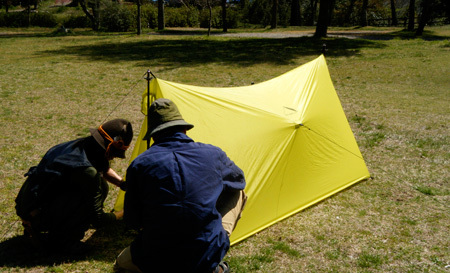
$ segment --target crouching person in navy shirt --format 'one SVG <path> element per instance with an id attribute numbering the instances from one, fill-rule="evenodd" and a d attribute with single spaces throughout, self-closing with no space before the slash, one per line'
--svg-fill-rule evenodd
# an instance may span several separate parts
<path id="1" fill-rule="evenodd" d="M 202 273 L 229 272 L 228 264 L 222 261 L 230 246 L 229 237 L 239 219 L 247 198 L 243 190 L 246 184 L 243 171 L 233 163 L 220 148 L 212 145 L 195 142 L 185 134 L 194 127 L 183 119 L 176 105 L 168 99 L 158 99 L 151 104 L 148 115 L 149 127 L 145 139 L 153 138 L 154 144 L 132 162 L 127 171 L 127 180 L 128 186 L 124 203 L 124 220 L 131 227 L 139 230 L 137 237 L 117 258 L 115 268 L 135 272 L 181 272 Z"/>

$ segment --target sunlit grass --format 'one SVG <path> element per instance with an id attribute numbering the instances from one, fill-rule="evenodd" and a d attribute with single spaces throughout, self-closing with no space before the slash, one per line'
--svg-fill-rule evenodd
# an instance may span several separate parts
<path id="1" fill-rule="evenodd" d="M 397 29 L 393 33 L 371 34 L 371 40 L 332 38 L 320 40 L 308 38 L 269 39 L 163 35 L 105 34 L 97 35 L 87 30 L 75 30 L 75 35 L 54 37 L 51 29 L 0 29 L 6 36 L 0 36 L 0 120 L 2 124 L 0 143 L 0 225 L 0 272 L 111 272 L 115 256 L 130 242 L 134 234 L 122 227 L 107 231 L 91 233 L 88 241 L 98 248 L 89 259 L 56 261 L 36 256 L 25 248 L 19 236 L 22 230 L 14 210 L 14 199 L 24 179 L 23 174 L 41 158 L 48 148 L 60 142 L 88 135 L 88 128 L 95 127 L 106 119 L 120 117 L 131 120 L 137 133 L 143 117 L 140 111 L 141 94 L 147 85 L 143 77 L 148 68 L 159 78 L 188 84 L 208 86 L 238 86 L 261 82 L 275 77 L 317 57 L 324 42 L 328 49 L 326 59 L 336 90 L 372 177 L 255 235 L 231 248 L 226 258 L 234 272 L 447 272 L 450 223 L 448 206 L 449 198 L 450 88 L 450 26 L 429 28 L 425 38 L 413 38 Z M 112 163 L 119 173 L 124 174 L 129 160 L 123 160 Z M 112 209 L 117 190 L 112 189 L 107 200 L 107 210 Z M 292 28 L 285 31 L 303 31 L 308 29 Z"/>

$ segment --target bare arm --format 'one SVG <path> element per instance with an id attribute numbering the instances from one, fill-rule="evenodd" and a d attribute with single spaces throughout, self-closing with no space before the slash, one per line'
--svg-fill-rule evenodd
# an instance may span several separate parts
<path id="1" fill-rule="evenodd" d="M 109 168 L 103 175 L 104 179 L 108 181 L 118 187 L 121 187 L 121 184 L 124 183 L 123 178 L 119 175 L 111 168 Z M 117 220 L 122 219 L 123 217 L 123 210 L 119 211 L 115 211 L 113 212 L 115 215 Z"/>

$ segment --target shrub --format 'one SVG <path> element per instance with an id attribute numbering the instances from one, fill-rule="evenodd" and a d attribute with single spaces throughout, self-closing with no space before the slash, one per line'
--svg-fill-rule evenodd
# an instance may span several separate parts
<path id="1" fill-rule="evenodd" d="M 220 28 L 221 26 L 221 7 L 215 7 L 212 9 L 211 22 L 211 27 L 214 28 Z M 204 28 L 208 28 L 209 26 L 209 9 L 202 9 L 200 13 L 200 27 Z"/>
<path id="2" fill-rule="evenodd" d="M 198 27 L 199 25 L 199 11 L 197 8 L 193 8 L 193 7 L 186 11 L 188 16 L 188 26 L 193 27 Z"/>
<path id="3" fill-rule="evenodd" d="M 227 27 L 230 28 L 238 28 L 242 17 L 241 11 L 235 8 L 228 8 L 227 11 Z"/>
<path id="4" fill-rule="evenodd" d="M 45 12 L 40 13 L 34 12 L 30 14 L 30 21 L 28 24 L 28 16 L 27 12 L 10 12 L 8 13 L 0 13 L 0 26 L 5 27 L 25 27 L 29 26 L 50 27 L 56 27 L 57 23 L 56 17 L 52 14 Z"/>
<path id="5" fill-rule="evenodd" d="M 237 28 L 239 25 L 240 19 L 242 15 L 237 9 L 233 8 L 227 8 L 227 27 L 230 28 Z M 210 27 L 217 28 L 223 28 L 222 12 L 222 8 L 220 7 L 214 7 L 212 11 L 212 26 Z M 201 11 L 200 20 L 200 26 L 204 28 L 208 28 L 209 13 L 209 9 L 205 9 Z"/>
<path id="6" fill-rule="evenodd" d="M 47 27 L 54 27 L 57 25 L 57 21 L 55 16 L 53 14 L 46 12 L 39 12 L 35 13 L 32 13 L 31 16 L 31 24 L 32 26 Z"/>
<path id="7" fill-rule="evenodd" d="M 64 20 L 63 25 L 67 28 L 82 28 L 91 27 L 91 23 L 88 18 L 84 15 L 80 15 L 76 16 L 75 15 L 71 15 L 71 16 Z"/>
<path id="8" fill-rule="evenodd" d="M 141 8 L 141 19 L 142 25 L 147 27 L 150 28 L 156 28 L 158 23 L 158 11 L 156 6 L 152 5 L 143 5 Z"/>
<path id="9" fill-rule="evenodd" d="M 185 6 L 181 6 L 183 7 L 175 8 L 169 7 L 165 8 L 165 25 L 168 27 L 191 27 L 198 26 L 198 11 L 197 9 L 193 7 L 189 8 Z"/>
<path id="10" fill-rule="evenodd" d="M 270 11 L 271 1 L 267 0 L 256 0 L 252 2 L 251 2 L 248 9 L 248 13 L 247 16 L 249 23 L 254 24 L 260 24 L 265 27 L 265 26 L 270 25 L 271 20 L 271 16 Z"/>
<path id="11" fill-rule="evenodd" d="M 100 22 L 101 27 L 106 30 L 114 32 L 115 31 L 120 32 L 124 32 L 130 30 L 133 23 L 133 14 L 129 8 L 116 2 L 105 2 L 105 6 L 101 13 Z"/>
<path id="12" fill-rule="evenodd" d="M 11 15 L 13 13 L 0 13 L 0 27 L 15 27 L 14 22 L 13 24 L 13 19 Z"/>

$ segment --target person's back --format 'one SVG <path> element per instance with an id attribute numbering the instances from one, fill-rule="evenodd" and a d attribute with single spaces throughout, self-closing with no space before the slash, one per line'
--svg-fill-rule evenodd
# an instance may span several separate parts
<path id="1" fill-rule="evenodd" d="M 151 272 L 156 271 L 168 273 L 177 272 L 207 273 L 228 271 L 228 266 L 222 260 L 229 248 L 230 244 L 228 236 L 238 219 L 245 203 L 245 179 L 242 170 L 233 163 L 221 149 L 212 145 L 194 142 L 185 132 L 194 126 L 185 122 L 174 103 L 166 99 L 159 99 L 153 102 L 149 110 L 149 129 L 144 139 L 153 138 L 154 144 L 146 151 L 136 157 L 127 170 L 127 181 L 128 185 L 124 203 L 124 219 L 129 226 L 139 230 L 139 234 L 130 246 L 123 250 L 116 260 L 117 267 L 135 272 Z M 222 217 L 217 207 L 219 198 L 226 206 L 226 211 L 233 209 L 231 225 L 226 225 L 232 228 L 225 230 Z M 231 200 L 225 192 L 231 193 L 239 198 Z"/>
<path id="2" fill-rule="evenodd" d="M 110 224 L 121 217 L 121 213 L 107 213 L 103 211 L 103 204 L 108 192 L 108 186 L 104 177 L 117 183 L 120 177 L 111 178 L 111 174 L 115 172 L 110 169 L 108 160 L 118 157 L 123 158 L 132 138 L 132 131 L 131 124 L 125 120 L 118 119 L 107 122 L 97 129 L 92 129 L 91 136 L 59 144 L 49 149 L 37 166 L 31 168 L 27 174 L 28 177 L 21 189 L 16 199 L 16 211 L 23 221 L 25 235 L 29 236 L 36 245 L 56 254 L 85 254 L 85 245 L 79 242 L 84 236 L 85 231 L 92 226 L 96 228 L 101 226 Z M 118 144 L 120 148 L 110 147 Z M 112 139 L 108 132 L 117 139 Z M 96 138 L 101 138 L 101 142 Z M 100 130 L 105 136 L 101 135 Z"/>
<path id="3" fill-rule="evenodd" d="M 108 187 L 102 179 L 97 169 L 101 170 L 100 166 L 93 166 L 86 152 L 86 147 L 95 141 L 92 137 L 88 137 L 60 144 L 50 149 L 43 158 L 37 167 L 31 168 L 27 174 L 29 187 L 23 187 L 16 200 L 16 209 L 20 218 L 33 222 L 33 232 L 47 232 L 35 239 L 43 241 L 55 251 L 58 252 L 73 246 L 71 245 L 83 238 L 84 232 L 88 229 L 93 217 L 91 209 L 94 201 L 92 197 L 97 191 L 104 192 L 106 197 Z M 109 167 L 105 162 L 104 168 Z"/>
<path id="4" fill-rule="evenodd" d="M 164 272 L 173 272 L 168 267 L 173 266 L 175 272 L 180 269 L 176 266 L 184 264 L 186 272 L 211 272 L 211 261 L 220 261 L 225 254 L 229 247 L 229 239 L 222 225 L 221 217 L 216 208 L 216 202 L 225 187 L 234 185 L 225 185 L 224 178 L 225 173 L 242 174 L 235 180 L 240 180 L 239 191 L 245 183 L 242 171 L 233 164 L 231 169 L 225 164 L 229 161 L 224 152 L 215 146 L 194 142 L 182 133 L 177 133 L 172 136 L 161 139 L 134 161 L 127 172 L 127 181 L 137 181 L 137 183 L 130 183 L 127 190 L 127 195 L 134 196 L 140 195 L 142 203 L 132 204 L 138 198 L 127 198 L 125 205 L 125 220 L 130 223 L 142 221 L 142 227 L 141 240 L 136 240 L 132 245 L 133 257 L 142 267 L 146 265 L 165 265 Z"/>

